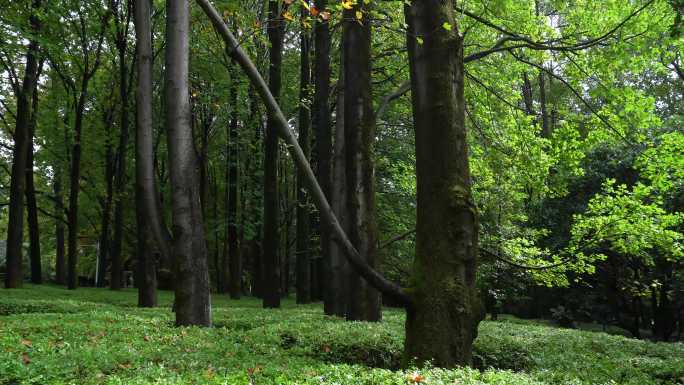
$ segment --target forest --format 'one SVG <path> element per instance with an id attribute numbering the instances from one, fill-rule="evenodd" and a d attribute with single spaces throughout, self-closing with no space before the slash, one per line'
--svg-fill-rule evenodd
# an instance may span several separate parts
<path id="1" fill-rule="evenodd" d="M 0 384 L 334 384 L 383 385 L 416 384 L 684 384 L 684 0 L 0 0 L 0 280 Z"/>

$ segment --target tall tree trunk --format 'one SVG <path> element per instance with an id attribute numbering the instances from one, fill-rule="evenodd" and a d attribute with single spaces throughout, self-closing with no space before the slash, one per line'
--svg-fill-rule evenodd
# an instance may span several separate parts
<path id="1" fill-rule="evenodd" d="M 24 200 L 26 185 L 26 170 L 28 155 L 30 122 L 31 118 L 31 99 L 34 89 L 37 85 L 38 63 L 37 54 L 38 56 L 39 45 L 37 41 L 31 40 L 28 46 L 26 57 L 26 65 L 22 85 L 17 91 L 17 108 L 12 159 L 8 229 L 6 248 L 6 269 L 5 288 L 16 288 L 22 286 L 23 276 L 22 264 L 23 260 L 23 228 Z M 39 20 L 33 13 L 30 18 L 31 28 L 35 33 L 39 28 Z M 41 6 L 41 0 L 34 0 L 32 6 L 35 11 Z"/>
<path id="2" fill-rule="evenodd" d="M 32 95 L 32 112 L 30 121 L 29 136 L 29 145 L 27 153 L 26 180 L 26 193 L 27 211 L 30 245 L 30 254 L 31 282 L 35 284 L 39 284 L 43 283 L 42 276 L 41 252 L 40 245 L 40 238 L 38 218 L 38 209 L 36 199 L 36 195 L 33 170 L 34 166 L 34 156 L 33 139 L 35 136 L 35 132 L 37 121 L 38 92 L 37 87 L 34 87 Z M 39 64 L 38 73 L 39 73 L 43 63 Z"/>
<path id="3" fill-rule="evenodd" d="M 136 89 L 136 103 L 137 109 L 136 120 L 136 221 L 138 230 L 137 261 L 139 295 L 138 306 L 143 307 L 153 307 L 157 305 L 157 295 L 156 264 L 152 252 L 153 248 L 149 240 L 151 233 L 149 227 L 156 219 L 158 236 L 157 242 L 161 249 L 167 245 L 167 239 L 162 239 L 161 233 L 160 216 L 157 210 L 154 187 L 152 143 L 152 70 L 153 60 L 151 14 L 151 0 L 137 0 L 134 6 L 134 18 L 136 34 L 138 85 Z"/>
<path id="4" fill-rule="evenodd" d="M 315 22 L 314 39 L 314 93 L 312 114 L 313 128 L 315 135 L 317 174 L 317 179 L 327 199 L 331 199 L 331 187 L 332 181 L 331 177 L 332 143 L 331 116 L 329 103 L 330 91 L 330 51 L 331 43 L 329 22 L 320 18 Z M 324 286 L 322 295 L 317 296 L 324 298 L 324 312 L 329 315 L 336 314 L 334 300 L 336 293 L 331 292 L 328 283 L 332 283 L 333 277 L 331 271 L 331 229 L 321 220 L 320 232 L 322 271 Z M 327 0 L 315 0 L 314 5 L 320 12 L 326 10 Z"/>
<path id="5" fill-rule="evenodd" d="M 349 233 L 349 221 L 347 208 L 346 195 L 347 188 L 345 170 L 345 150 L 344 97 L 344 73 L 338 83 L 337 110 L 336 117 L 333 166 L 333 181 L 331 196 L 331 203 L 332 209 L 337 217 L 341 227 L 345 232 Z M 351 271 L 345 257 L 343 248 L 331 240 L 329 247 L 328 266 L 328 282 L 326 294 L 325 311 L 326 315 L 335 315 L 341 317 L 346 317 L 349 305 L 349 288 Z"/>
<path id="6" fill-rule="evenodd" d="M 347 195 L 347 206 L 350 217 L 350 239 L 361 255 L 365 256 L 368 264 L 374 268 L 377 264 L 377 225 L 375 215 L 375 200 L 373 154 L 372 150 L 375 139 L 375 123 L 371 85 L 371 34 L 370 9 L 367 4 L 360 2 L 351 9 L 345 11 L 343 35 L 343 66 L 345 86 L 344 98 L 345 152 Z M 350 278 L 350 300 L 347 318 L 353 320 L 380 321 L 381 317 L 381 306 L 380 293 L 357 274 L 352 274 Z M 356 16 L 360 14 L 364 17 L 359 20 Z"/>
<path id="7" fill-rule="evenodd" d="M 172 194 L 173 220 L 173 256 L 175 264 L 175 285 L 176 325 L 211 326 L 210 284 L 207 260 L 207 251 L 201 210 L 198 169 L 198 160 L 194 151 L 192 134 L 190 124 L 190 111 L 188 87 L 189 49 L 189 2 L 185 0 L 167 0 L 165 101 L 166 107 L 166 121 Z"/>
<path id="8" fill-rule="evenodd" d="M 229 287 L 230 297 L 234 299 L 240 299 L 242 291 L 242 260 L 238 242 L 237 211 L 238 195 L 237 197 L 238 185 L 238 123 L 238 78 L 237 71 L 231 69 L 231 84 L 230 95 L 232 107 L 228 133 L 227 134 L 228 141 L 227 146 L 228 165 L 227 172 L 227 193 L 226 197 L 227 213 L 227 235 L 226 250 L 229 263 L 230 282 Z"/>
<path id="9" fill-rule="evenodd" d="M 78 221 L 78 198 L 80 190 L 81 156 L 82 152 L 81 143 L 83 120 L 85 109 L 85 102 L 87 94 L 87 86 L 88 82 L 83 80 L 75 112 L 74 141 L 72 148 L 70 172 L 69 174 L 70 186 L 68 214 L 68 245 L 67 268 L 67 285 L 68 289 L 73 290 L 77 288 L 78 284 L 78 274 L 77 270 L 78 252 L 78 234 L 79 230 Z"/>
<path id="10" fill-rule="evenodd" d="M 96 287 L 105 287 L 105 279 L 107 270 L 110 251 L 110 233 L 111 211 L 113 199 L 114 158 L 112 149 L 111 138 L 109 133 L 112 125 L 112 111 L 110 108 L 105 117 L 105 123 L 108 135 L 106 144 L 105 159 L 105 176 L 106 190 L 101 221 L 101 231 L 99 243 L 98 258 L 98 264 L 99 268 L 97 272 Z"/>
<path id="11" fill-rule="evenodd" d="M 478 243 L 478 214 L 472 198 L 467 145 L 467 134 L 464 119 L 465 104 L 464 91 L 463 42 L 455 22 L 453 0 L 438 2 L 417 0 L 405 6 L 406 21 L 409 26 L 407 36 L 412 89 L 413 118 L 415 130 L 417 178 L 417 213 L 416 257 L 413 276 L 413 305 L 407 309 L 405 355 L 407 362 L 415 358 L 420 362 L 431 361 L 437 366 L 446 367 L 471 364 L 472 345 L 482 313 L 475 285 Z M 418 44 L 415 36 L 422 36 L 422 44 Z"/>
<path id="12" fill-rule="evenodd" d="M 150 242 L 150 234 L 147 228 L 145 216 L 143 209 L 144 201 L 142 189 L 136 186 L 136 236 L 137 240 L 136 253 L 136 282 L 138 289 L 138 307 L 156 307 L 158 302 L 157 295 L 157 291 L 156 260 L 153 252 L 154 250 Z"/>
<path id="13" fill-rule="evenodd" d="M 265 135 L 264 184 L 263 197 L 264 201 L 263 226 L 263 244 L 262 249 L 263 261 L 263 307 L 268 308 L 280 308 L 280 281 L 279 238 L 278 234 L 279 222 L 278 168 L 278 139 L 275 120 L 269 112 Z M 269 15 L 268 36 L 271 45 L 269 49 L 269 88 L 274 97 L 279 101 L 281 86 L 282 53 L 285 25 L 281 13 L 280 1 L 274 0 L 269 0 Z"/>
<path id="14" fill-rule="evenodd" d="M 305 304 L 311 302 L 311 273 L 309 220 L 310 216 L 308 197 L 306 192 L 303 172 L 298 171 L 296 193 L 297 198 L 296 221 L 296 303 Z M 302 28 L 300 39 L 300 64 L 299 125 L 299 134 L 298 141 L 306 157 L 310 158 L 310 131 L 311 123 L 310 108 L 307 104 L 309 99 L 309 91 L 311 79 L 310 60 L 310 34 L 306 28 Z M 304 21 L 308 16 L 306 9 L 302 8 L 301 17 Z"/>
<path id="15" fill-rule="evenodd" d="M 64 285 L 66 282 L 65 259 L 65 232 L 63 219 L 64 217 L 64 207 L 62 185 L 62 175 L 61 166 L 56 166 L 53 183 L 53 189 L 55 197 L 55 205 L 54 209 L 55 213 L 56 254 L 55 267 L 55 282 L 60 285 Z"/>
<path id="16" fill-rule="evenodd" d="M 156 245 L 162 256 L 162 261 L 168 261 L 172 263 L 171 237 L 165 224 L 162 211 L 161 194 L 157 192 L 155 166 L 156 161 L 155 140 L 153 133 L 153 59 L 151 13 L 152 7 L 149 0 L 135 0 L 135 18 L 137 65 L 136 108 L 136 191 L 140 189 L 143 202 L 142 208 L 146 218 L 146 225 Z"/>
<path id="17" fill-rule="evenodd" d="M 78 271 L 77 273 L 79 228 L 78 221 L 78 200 L 80 189 L 82 148 L 81 143 L 83 122 L 88 94 L 88 88 L 89 82 L 95 74 L 101 62 L 101 56 L 105 32 L 108 21 L 108 15 L 103 19 L 97 40 L 97 47 L 95 51 L 95 60 L 90 64 L 89 58 L 92 52 L 88 45 L 82 45 L 82 56 L 85 64 L 82 70 L 79 90 L 75 105 L 74 139 L 72 147 L 70 172 L 69 177 L 70 189 L 68 213 L 67 215 L 68 229 L 67 282 L 68 289 L 73 290 L 78 287 Z M 76 90 L 75 82 L 71 81 L 71 87 Z M 80 39 L 87 40 L 89 36 L 82 35 Z M 80 33 L 86 34 L 85 27 Z"/>
<path id="18" fill-rule="evenodd" d="M 118 52 L 119 70 L 119 91 L 121 104 L 120 117 L 120 133 L 116 163 L 114 203 L 114 231 L 112 240 L 111 265 L 111 274 L 110 289 L 117 290 L 121 289 L 123 264 L 122 257 L 123 227 L 124 204 L 125 204 L 123 197 L 126 183 L 127 150 L 129 137 L 129 116 L 128 67 L 126 63 L 127 43 L 127 33 L 128 27 L 118 25 L 117 29 L 124 28 L 118 31 L 116 44 Z"/>

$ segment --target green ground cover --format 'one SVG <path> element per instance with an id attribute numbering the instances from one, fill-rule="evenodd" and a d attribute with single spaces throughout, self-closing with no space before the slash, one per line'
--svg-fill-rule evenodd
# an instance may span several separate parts
<path id="1" fill-rule="evenodd" d="M 214 329 L 175 328 L 170 309 L 171 293 L 161 292 L 159 309 L 137 309 L 135 291 L 112 292 L 102 289 L 80 289 L 72 292 L 54 286 L 27 286 L 23 289 L 0 291 L 0 385 L 21 384 L 243 384 L 261 385 L 280 384 L 345 384 L 391 385 L 408 384 L 634 384 L 684 384 L 684 343 L 653 343 L 597 332 L 572 330 L 507 318 L 496 322 L 486 321 L 481 324 L 476 345 L 475 362 L 478 369 L 445 370 L 425 368 L 398 370 L 403 340 L 403 311 L 385 310 L 383 323 L 348 322 L 323 315 L 319 305 L 297 306 L 289 299 L 280 310 L 264 310 L 256 299 L 230 300 L 214 295 Z"/>

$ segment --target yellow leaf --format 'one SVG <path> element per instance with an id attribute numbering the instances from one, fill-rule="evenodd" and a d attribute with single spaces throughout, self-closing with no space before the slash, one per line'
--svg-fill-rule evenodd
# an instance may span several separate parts
<path id="1" fill-rule="evenodd" d="M 351 0 L 343 0 L 342 3 L 342 7 L 348 10 L 351 10 L 353 8 L 353 4 Z"/>
<path id="2" fill-rule="evenodd" d="M 359 22 L 360 21 L 363 19 L 363 13 L 360 11 L 356 11 L 356 18 Z"/>

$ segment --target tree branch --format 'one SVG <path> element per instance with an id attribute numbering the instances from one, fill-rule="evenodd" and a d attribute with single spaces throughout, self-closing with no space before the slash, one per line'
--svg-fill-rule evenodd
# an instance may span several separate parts
<path id="1" fill-rule="evenodd" d="M 318 183 L 314 174 L 297 140 L 292 133 L 285 117 L 263 78 L 239 44 L 214 7 L 206 0 L 196 0 L 199 4 L 211 21 L 214 27 L 226 43 L 229 55 L 240 65 L 258 92 L 265 104 L 271 116 L 277 123 L 278 134 L 286 141 L 288 150 L 303 174 L 314 202 L 320 212 L 321 218 L 326 225 L 330 226 L 336 241 L 343 249 L 350 263 L 359 274 L 371 285 L 384 294 L 393 298 L 407 307 L 412 307 L 412 300 L 410 296 L 394 283 L 388 280 L 370 266 L 354 247 L 345 233 L 330 206 Z"/>
<path id="2" fill-rule="evenodd" d="M 407 93 L 411 90 L 411 85 L 409 79 L 399 86 L 395 91 L 390 94 L 386 95 L 383 99 L 375 114 L 376 121 L 380 121 L 386 110 L 393 101 L 401 97 Z"/>
<path id="3" fill-rule="evenodd" d="M 469 55 L 464 58 L 465 63 L 483 58 L 493 53 L 504 51 L 509 51 L 518 48 L 528 48 L 534 50 L 540 50 L 563 51 L 567 52 L 583 50 L 599 44 L 603 42 L 609 38 L 629 21 L 649 6 L 655 2 L 655 0 L 650 0 L 635 10 L 619 23 L 608 31 L 600 36 L 572 44 L 562 45 L 553 45 L 558 39 L 543 41 L 536 41 L 528 37 L 508 30 L 480 16 L 461 8 L 457 8 L 458 11 L 475 20 L 505 35 L 505 36 L 497 41 L 492 48 Z M 507 41 L 517 41 L 523 43 L 513 46 L 504 46 Z"/>

